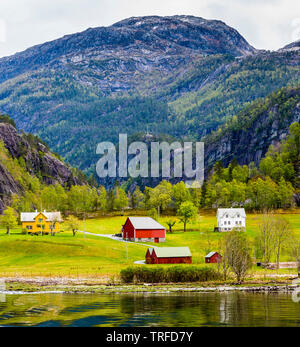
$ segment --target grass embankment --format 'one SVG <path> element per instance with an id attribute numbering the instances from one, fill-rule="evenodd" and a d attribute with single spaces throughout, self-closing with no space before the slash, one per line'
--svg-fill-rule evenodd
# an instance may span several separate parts
<path id="1" fill-rule="evenodd" d="M 84 278 L 97 278 L 106 282 L 110 277 L 118 275 L 121 270 L 131 265 L 135 261 L 144 259 L 147 247 L 139 244 L 125 243 L 91 235 L 85 235 L 78 233 L 74 238 L 71 232 L 64 232 L 55 236 L 30 236 L 21 234 L 21 228 L 12 231 L 11 235 L 6 235 L 4 230 L 0 230 L 0 277 L 61 277 Z M 158 246 L 163 247 L 189 246 L 193 256 L 193 264 L 200 267 L 205 266 L 204 257 L 209 250 L 217 250 L 219 241 L 225 235 L 212 232 L 216 222 L 215 214 L 201 213 L 197 222 L 188 226 L 189 232 L 183 233 L 182 224 L 177 223 L 172 234 L 167 233 L 167 242 Z M 97 234 L 112 234 L 119 233 L 122 225 L 126 221 L 126 216 L 111 216 L 88 219 L 85 223 L 85 230 Z M 258 232 L 258 222 L 261 215 L 247 214 L 247 234 L 251 242 Z M 297 274 L 295 269 L 288 270 L 282 269 L 274 271 L 260 269 L 255 266 L 248 277 L 261 276 L 273 274 Z M 288 213 L 284 216 L 289 220 L 296 234 L 300 235 L 300 214 L 297 210 L 296 213 Z M 282 255 L 282 261 L 292 260 L 285 249 Z M 168 217 L 163 216 L 160 221 L 164 226 Z M 127 245 L 129 258 L 127 261 Z M 165 265 L 166 269 L 170 265 Z"/>
<path id="2" fill-rule="evenodd" d="M 14 231 L 10 236 L 0 233 L 0 277 L 28 277 L 43 276 L 47 277 L 60 276 L 72 277 L 109 276 L 118 274 L 123 267 L 132 264 L 133 259 L 143 259 L 145 247 L 133 244 L 128 244 L 128 253 L 131 254 L 131 259 L 127 262 L 126 255 L 126 244 L 117 242 L 109 239 L 79 234 L 74 238 L 71 233 L 67 232 L 59 234 L 54 237 L 50 236 L 33 236 L 21 235 Z"/>

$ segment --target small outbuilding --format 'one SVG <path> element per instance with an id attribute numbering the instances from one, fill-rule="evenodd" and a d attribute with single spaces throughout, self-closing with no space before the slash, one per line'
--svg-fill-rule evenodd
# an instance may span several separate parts
<path id="1" fill-rule="evenodd" d="M 217 252 L 211 252 L 205 256 L 205 263 L 221 263 L 222 261 L 222 256 Z"/>
<path id="2" fill-rule="evenodd" d="M 166 241 L 166 228 L 153 219 L 149 217 L 128 217 L 125 223 L 122 228 L 122 233 L 124 241 L 125 240 L 137 242 L 153 242 L 158 243 Z"/>
<path id="3" fill-rule="evenodd" d="M 153 248 L 149 248 L 147 251 L 146 256 L 146 263 L 149 264 L 181 264 L 179 263 L 187 264 L 191 264 L 192 262 L 192 255 L 190 251 L 189 247 L 157 247 Z"/>

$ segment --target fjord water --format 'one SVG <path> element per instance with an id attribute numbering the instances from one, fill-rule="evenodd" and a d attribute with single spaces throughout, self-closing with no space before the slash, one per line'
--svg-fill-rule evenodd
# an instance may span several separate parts
<path id="1" fill-rule="evenodd" d="M 231 326 L 300 326 L 300 303 L 293 302 L 291 294 L 251 293 L 236 292 L 232 293 L 196 293 L 171 295 L 151 294 L 111 294 L 107 295 L 93 294 L 28 294 L 6 295 L 5 300 L 0 301 L 0 326 L 63 326 L 88 327 L 92 326 L 121 327 L 144 326 L 167 327 Z"/>

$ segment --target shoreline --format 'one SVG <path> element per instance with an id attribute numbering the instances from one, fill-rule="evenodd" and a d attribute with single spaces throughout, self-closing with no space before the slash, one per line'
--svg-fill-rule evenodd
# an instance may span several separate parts
<path id="1" fill-rule="evenodd" d="M 113 283 L 104 283 L 99 279 L 84 278 L 80 279 L 76 278 L 16 278 L 9 277 L 5 278 L 0 278 L 3 284 L 0 293 L 6 295 L 15 294 L 173 294 L 188 293 L 231 292 L 273 293 L 289 293 L 300 287 L 300 283 L 293 285 L 292 280 L 296 278 L 282 279 L 275 281 L 271 278 L 264 281 L 251 280 L 245 280 L 243 284 L 213 282 L 191 283 L 147 283 L 135 284 Z"/>

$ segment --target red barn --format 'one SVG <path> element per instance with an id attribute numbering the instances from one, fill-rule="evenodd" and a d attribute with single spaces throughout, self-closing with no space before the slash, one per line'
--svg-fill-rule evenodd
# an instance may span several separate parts
<path id="1" fill-rule="evenodd" d="M 150 248 L 147 250 L 146 257 L 146 263 L 149 264 L 173 264 L 178 263 L 191 264 L 192 262 L 192 256 L 189 247 L 164 247 L 160 248 L 156 247 L 157 248 Z"/>
<path id="2" fill-rule="evenodd" d="M 222 257 L 219 253 L 215 252 L 210 252 L 209 254 L 205 256 L 205 263 L 221 263 L 222 261 Z"/>
<path id="3" fill-rule="evenodd" d="M 122 228 L 123 239 L 136 242 L 153 242 L 158 243 L 166 241 L 166 228 L 164 227 L 153 219 L 149 217 L 128 217 L 125 223 Z"/>

